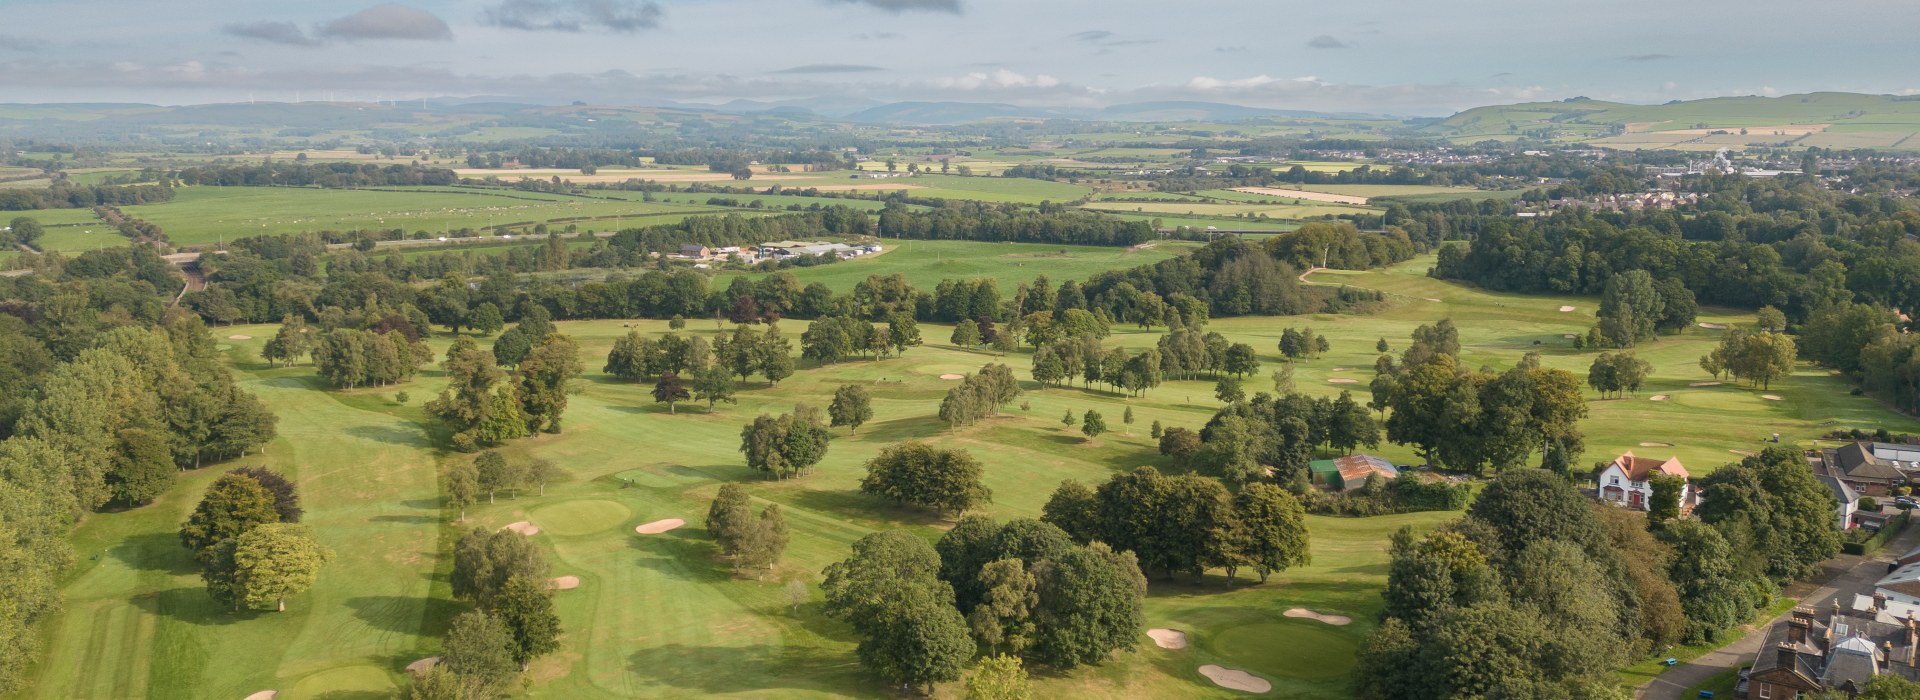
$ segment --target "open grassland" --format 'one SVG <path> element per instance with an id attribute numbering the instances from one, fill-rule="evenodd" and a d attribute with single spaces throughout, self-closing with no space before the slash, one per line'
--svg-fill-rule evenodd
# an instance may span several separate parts
<path id="1" fill-rule="evenodd" d="M 534 193 L 448 188 L 386 189 L 323 189 L 311 188 L 195 187 L 182 189 L 172 202 L 121 207 L 129 215 L 156 223 L 179 245 L 193 245 L 246 236 L 321 230 L 380 229 L 439 232 L 457 228 L 520 225 L 578 219 L 613 219 L 646 215 L 704 213 L 721 210 L 703 205 L 661 204 Z M 592 227 L 592 221 L 581 221 L 581 226 Z"/>
<path id="2" fill-rule="evenodd" d="M 871 275 L 903 274 L 918 289 L 931 290 L 942 279 L 996 278 L 1003 297 L 1010 298 L 1016 286 L 1045 273 L 1051 280 L 1083 279 L 1102 271 L 1148 264 L 1189 251 L 1195 244 L 1177 241 L 1161 241 L 1142 248 L 1021 243 L 987 243 L 882 239 L 883 252 L 826 265 L 790 268 L 802 284 L 820 282 L 843 294 Z M 748 273 L 730 273 L 715 281 L 714 286 L 724 287 L 730 277 Z"/>
<path id="3" fill-rule="evenodd" d="M 866 532 L 900 527 L 934 538 L 950 523 L 859 494 L 860 464 L 886 446 L 914 438 L 968 449 L 982 461 L 995 501 L 984 510 L 998 518 L 1033 517 L 1062 478 L 1094 482 L 1139 465 L 1167 466 L 1146 435 L 1152 421 L 1197 429 L 1218 407 L 1209 381 L 1172 381 L 1134 398 L 1076 388 L 1029 389 L 1004 415 L 955 432 L 933 418 L 941 397 L 954 383 L 938 377 L 1004 361 L 1026 378 L 1029 355 L 970 352 L 947 345 L 948 327 L 922 325 L 926 345 L 897 358 L 811 366 L 773 388 L 758 379 L 742 388 L 739 405 L 682 404 L 676 416 L 649 400 L 648 386 L 618 382 L 598 370 L 613 341 L 631 329 L 663 334 L 664 321 L 559 323 L 579 343 L 588 369 L 570 400 L 565 433 L 515 442 L 508 453 L 552 460 L 565 474 L 540 493 L 524 492 L 469 509 L 466 525 L 493 528 L 524 519 L 540 526 L 556 575 L 579 576 L 582 586 L 556 595 L 566 633 L 560 651 L 533 664 L 534 696 L 571 698 L 748 695 L 759 697 L 887 696 L 887 686 L 858 669 L 848 628 L 821 615 L 818 573 Z M 403 681 L 404 664 L 435 653 L 445 621 L 462 606 L 447 599 L 445 543 L 462 528 L 437 502 L 433 470 L 455 456 L 432 447 L 417 407 L 445 383 L 435 370 L 402 387 L 342 392 L 321 390 L 310 366 L 268 369 L 256 357 L 272 325 L 215 329 L 243 383 L 279 413 L 281 435 L 264 454 L 237 461 L 282 469 L 299 480 L 310 522 L 338 556 L 309 594 L 290 599 L 288 613 L 230 615 L 210 605 L 173 531 L 219 468 L 191 473 L 156 503 L 137 510 L 92 514 L 75 535 L 81 556 L 30 697 L 237 697 L 270 687 L 296 699 L 345 690 L 379 696 Z M 1037 676 L 1036 697 L 1245 697 L 1210 685 L 1195 669 L 1211 662 L 1271 679 L 1275 698 L 1345 698 L 1353 651 L 1371 628 L 1385 577 L 1387 535 L 1401 527 L 1431 528 L 1456 514 L 1430 513 L 1365 519 L 1309 518 L 1314 563 L 1278 574 L 1265 584 L 1155 580 L 1147 603 L 1147 625 L 1186 631 L 1190 647 L 1163 651 L 1147 641 L 1100 666 Z M 1449 316 L 1459 324 L 1465 363 L 1505 368 L 1537 348 L 1546 364 L 1582 372 L 1595 353 L 1573 351 L 1561 337 L 1591 325 L 1594 298 L 1494 294 L 1425 278 L 1429 257 L 1375 272 L 1315 272 L 1310 281 L 1384 289 L 1394 304 L 1378 315 L 1218 319 L 1209 328 L 1256 347 L 1267 371 L 1277 366 L 1276 342 L 1283 327 L 1309 325 L 1330 338 L 1332 352 L 1296 367 L 1295 384 L 1309 394 L 1364 393 L 1379 337 L 1400 350 L 1413 327 Z M 1642 396 L 1591 403 L 1586 462 L 1627 450 L 1679 456 L 1699 475 L 1774 432 L 1799 443 L 1836 426 L 1920 431 L 1920 424 L 1846 391 L 1842 381 L 1809 368 L 1769 389 L 1781 402 L 1740 386 L 1688 387 L 1707 378 L 1694 363 L 1722 332 L 1698 330 L 1642 346 L 1655 371 Z M 874 397 L 875 419 L 854 435 L 841 429 L 816 473 L 789 481 L 766 481 L 745 469 L 737 451 L 739 426 L 756 414 L 785 412 L 799 401 L 821 406 L 845 382 L 865 385 Z M 741 482 L 759 503 L 781 503 L 793 537 L 782 566 L 761 580 L 729 573 L 704 531 L 703 514 L 720 483 Z M 915 255 L 992 257 L 1001 245 L 893 241 L 892 253 L 800 273 L 895 269 Z M 1114 431 L 1091 442 L 1058 421 L 1062 412 L 1104 412 Z M 1294 606 L 1353 617 L 1352 626 L 1332 627 L 1282 616 Z M 1149 348 L 1164 330 L 1117 329 L 1109 344 Z M 688 526 L 659 535 L 635 535 L 634 525 L 680 517 Z M 814 599 L 791 609 L 783 588 L 790 580 L 806 581 Z M 1707 313 L 1704 322 L 1748 322 L 1744 314 Z M 1380 453 L 1407 461 L 1410 449 L 1384 445 Z M 1079 277 L 1036 264 L 1023 272 Z M 795 339 L 805 323 L 788 320 L 782 330 Z M 1675 448 L 1640 448 L 1641 441 L 1673 442 Z M 687 332 L 712 333 L 713 326 L 696 320 Z M 1119 420 L 1130 405 L 1137 422 Z"/>
<path id="4" fill-rule="evenodd" d="M 1296 219 L 1354 213 L 1369 213 L 1377 210 L 1361 206 L 1317 202 L 1302 199 L 1295 203 L 1279 203 L 1286 200 L 1274 200 L 1270 203 L 1225 204 L 1219 203 L 1161 202 L 1093 202 L 1083 205 L 1086 209 L 1105 212 L 1143 214 L 1173 214 L 1209 217 L 1263 216 L 1276 219 Z"/>

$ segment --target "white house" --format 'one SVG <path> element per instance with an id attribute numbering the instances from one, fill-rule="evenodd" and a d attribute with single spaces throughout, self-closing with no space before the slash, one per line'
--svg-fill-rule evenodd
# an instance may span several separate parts
<path id="1" fill-rule="evenodd" d="M 1855 527 L 1854 516 L 1858 506 L 1859 496 L 1844 480 L 1831 476 L 1815 476 L 1818 480 L 1830 490 L 1836 502 L 1835 511 L 1838 528 L 1844 531 Z"/>
<path id="2" fill-rule="evenodd" d="M 1651 510 L 1652 489 L 1649 479 L 1656 473 L 1674 476 L 1686 481 L 1690 476 L 1677 458 L 1669 458 L 1665 461 L 1649 458 L 1637 457 L 1629 450 L 1599 471 L 1597 477 L 1599 498 L 1614 505 L 1644 511 Z M 1683 505 L 1689 503 L 1692 492 L 1690 483 L 1684 483 L 1678 500 Z"/>

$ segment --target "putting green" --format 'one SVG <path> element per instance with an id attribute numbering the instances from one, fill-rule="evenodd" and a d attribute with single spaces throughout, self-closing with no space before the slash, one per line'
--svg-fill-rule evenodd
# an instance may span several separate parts
<path id="1" fill-rule="evenodd" d="M 306 676 L 277 697 L 286 700 L 307 700 L 311 698 L 325 698 L 329 700 L 355 700 L 392 697 L 397 689 L 387 671 L 371 665 L 354 665 L 325 670 Z"/>
<path id="2" fill-rule="evenodd" d="M 1313 680 L 1337 678 L 1346 675 L 1355 664 L 1357 645 L 1352 637 L 1334 631 L 1317 622 L 1288 622 L 1255 623 L 1231 627 L 1203 638 L 1204 647 L 1226 665 L 1262 674 Z"/>
<path id="3" fill-rule="evenodd" d="M 622 504 L 607 500 L 575 500 L 546 505 L 533 509 L 529 514 L 532 522 L 536 523 L 545 531 L 555 535 L 570 536 L 591 534 L 616 528 L 631 516 L 631 511 Z"/>

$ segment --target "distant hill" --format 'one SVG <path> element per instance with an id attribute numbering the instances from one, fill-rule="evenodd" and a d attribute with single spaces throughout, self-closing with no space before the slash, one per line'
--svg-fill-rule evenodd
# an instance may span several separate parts
<path id="1" fill-rule="evenodd" d="M 871 123 L 934 124 L 959 124 L 999 118 L 1066 118 L 1068 114 L 1052 110 L 996 103 L 944 102 L 898 102 L 877 106 L 849 114 L 844 118 L 849 121 Z"/>
<path id="2" fill-rule="evenodd" d="M 1114 105 L 1101 109 L 1094 116 L 1101 119 L 1150 122 L 1173 121 L 1239 121 L 1258 118 L 1359 119 L 1378 120 L 1380 116 L 1357 114 L 1334 114 L 1301 110 L 1271 109 L 1221 103 L 1190 101 L 1159 101 Z"/>
<path id="3" fill-rule="evenodd" d="M 1671 102 L 1659 105 L 1637 105 L 1577 98 L 1563 101 L 1491 106 L 1471 109 L 1425 126 L 1423 132 L 1456 140 L 1513 138 L 1523 135 L 1580 141 L 1616 148 L 1667 148 L 1703 150 L 1750 145 L 1841 148 L 1920 148 L 1920 97 L 1828 92 L 1776 97 L 1746 96 Z"/>

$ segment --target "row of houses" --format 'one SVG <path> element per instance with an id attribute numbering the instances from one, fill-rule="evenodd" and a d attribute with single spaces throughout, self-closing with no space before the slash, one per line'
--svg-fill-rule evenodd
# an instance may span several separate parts
<path id="1" fill-rule="evenodd" d="M 755 247 L 729 246 L 712 247 L 695 244 L 683 244 L 675 257 L 696 260 L 717 260 L 736 257 L 749 264 L 768 258 L 777 260 L 803 256 L 835 255 L 843 259 L 878 253 L 884 249 L 879 244 L 851 245 L 836 243 L 785 241 L 779 241 Z"/>
<path id="2" fill-rule="evenodd" d="M 1833 690 L 1854 694 L 1872 677 L 1888 673 L 1912 681 L 1920 681 L 1920 547 L 1895 559 L 1892 571 L 1875 583 L 1872 593 L 1855 593 L 1849 602 L 1836 597 L 1826 611 L 1824 621 L 1812 607 L 1797 607 L 1789 617 L 1770 628 L 1761 648 L 1736 685 L 1736 698 L 1769 700 Z"/>

